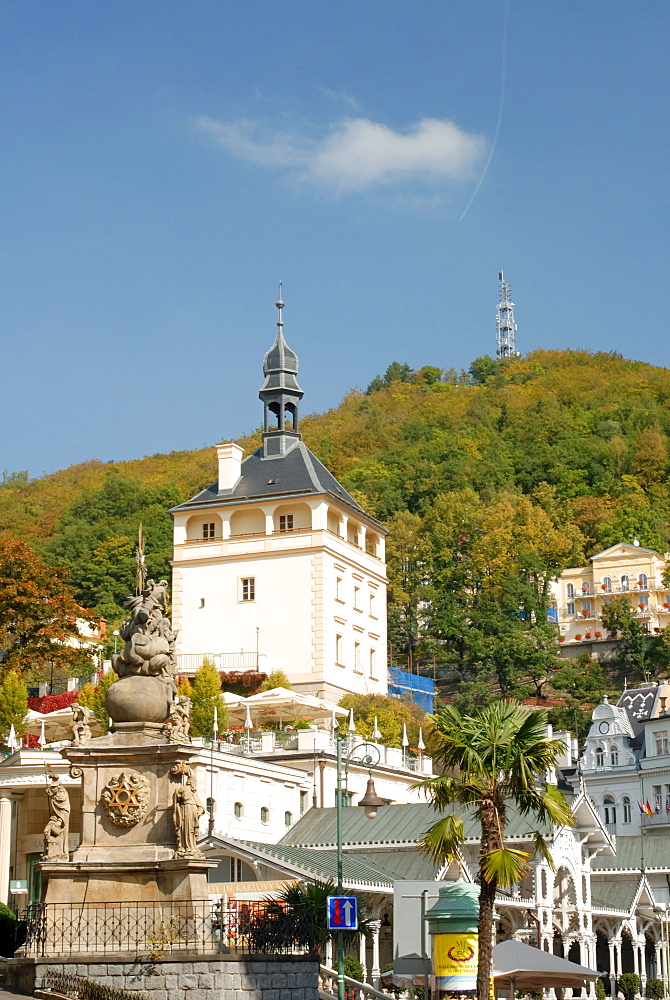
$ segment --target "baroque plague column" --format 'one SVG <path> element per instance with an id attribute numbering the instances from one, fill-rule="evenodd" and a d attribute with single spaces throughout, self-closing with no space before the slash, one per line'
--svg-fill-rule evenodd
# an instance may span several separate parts
<path id="1" fill-rule="evenodd" d="M 69 804 L 66 790 L 54 776 L 48 788 L 51 815 L 45 831 L 45 852 L 40 866 L 46 883 L 43 908 L 47 922 L 56 909 L 86 906 L 113 908 L 149 906 L 166 902 L 207 907 L 207 870 L 215 863 L 204 860 L 197 847 L 199 817 L 204 813 L 190 768 L 189 700 L 177 697 L 173 678 L 175 633 L 167 616 L 166 582 L 149 580 L 138 595 L 128 597 L 125 603 L 131 613 L 120 631 L 126 645 L 112 663 L 119 677 L 106 694 L 106 706 L 111 722 L 110 734 L 93 740 L 85 719 L 80 720 L 76 743 L 64 750 L 73 777 L 82 777 L 82 841 L 70 859 L 67 852 Z M 96 942 L 88 940 L 87 947 L 95 950 Z"/>

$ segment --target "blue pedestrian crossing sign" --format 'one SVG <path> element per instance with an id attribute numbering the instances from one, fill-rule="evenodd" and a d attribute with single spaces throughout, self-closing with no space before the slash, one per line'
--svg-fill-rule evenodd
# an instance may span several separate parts
<path id="1" fill-rule="evenodd" d="M 329 930 L 358 930 L 358 925 L 357 898 L 345 896 L 329 896 L 327 899 L 327 926 Z"/>

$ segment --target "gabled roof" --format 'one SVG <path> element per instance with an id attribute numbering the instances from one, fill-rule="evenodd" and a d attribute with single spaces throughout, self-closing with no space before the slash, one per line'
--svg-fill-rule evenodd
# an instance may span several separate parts
<path id="1" fill-rule="evenodd" d="M 242 461 L 240 478 L 232 489 L 219 490 L 217 481 L 186 502 L 171 509 L 172 513 L 247 503 L 252 503 L 277 497 L 288 498 L 301 498 L 324 494 L 329 495 L 354 510 L 357 514 L 374 523 L 382 532 L 387 533 L 377 520 L 366 513 L 302 441 L 298 441 L 284 456 L 264 458 L 262 447 Z"/>
<path id="2" fill-rule="evenodd" d="M 606 558 L 618 552 L 621 553 L 624 549 L 626 555 L 633 555 L 642 553 L 649 555 L 655 555 L 662 559 L 660 554 L 655 550 L 626 542 L 615 544 L 591 557 L 591 562 L 595 561 L 602 558 Z"/>
<path id="3" fill-rule="evenodd" d="M 291 878 L 305 878 L 325 881 L 337 878 L 337 859 L 335 851 L 323 851 L 264 844 L 239 840 L 214 833 L 199 842 L 199 848 L 206 852 L 223 850 L 251 862 L 258 861 Z M 343 859 L 343 881 L 346 888 L 361 889 L 372 891 L 389 891 L 392 887 L 392 878 L 353 857 L 345 855 Z"/>

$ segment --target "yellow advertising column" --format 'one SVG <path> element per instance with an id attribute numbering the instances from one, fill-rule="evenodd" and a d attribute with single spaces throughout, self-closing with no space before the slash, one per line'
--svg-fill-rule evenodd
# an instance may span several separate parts
<path id="1" fill-rule="evenodd" d="M 438 902 L 426 913 L 430 935 L 433 935 L 433 955 L 434 989 L 432 1000 L 475 1000 L 477 993 L 478 939 L 477 928 L 479 909 L 479 886 L 460 880 L 440 885 Z"/>

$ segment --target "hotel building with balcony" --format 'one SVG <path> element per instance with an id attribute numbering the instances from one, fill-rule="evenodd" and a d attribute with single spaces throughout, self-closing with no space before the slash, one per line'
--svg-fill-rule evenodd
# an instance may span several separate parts
<path id="1" fill-rule="evenodd" d="M 614 545 L 592 557 L 590 566 L 570 567 L 552 585 L 560 636 L 561 653 L 566 656 L 575 656 L 582 652 L 606 654 L 612 650 L 618 637 L 609 633 L 602 623 L 602 608 L 616 596 L 625 595 L 630 601 L 646 633 L 652 636 L 670 623 L 670 587 L 663 585 L 663 574 L 669 554 L 663 555 L 636 542 Z"/>

